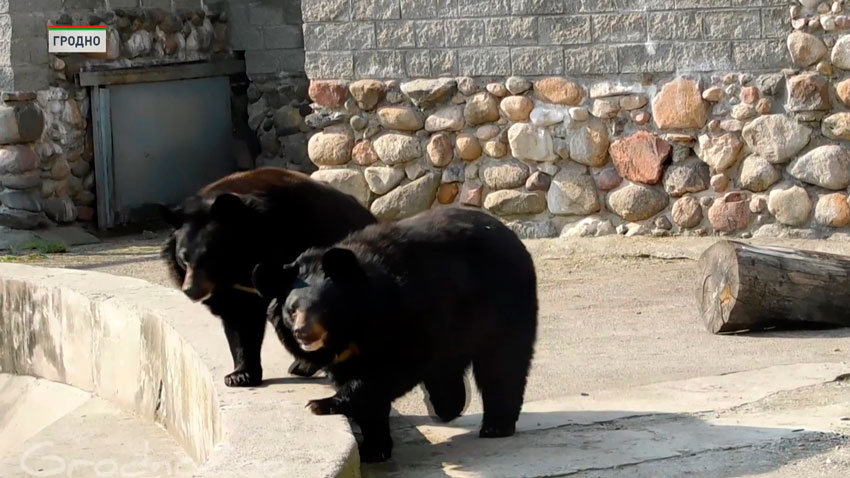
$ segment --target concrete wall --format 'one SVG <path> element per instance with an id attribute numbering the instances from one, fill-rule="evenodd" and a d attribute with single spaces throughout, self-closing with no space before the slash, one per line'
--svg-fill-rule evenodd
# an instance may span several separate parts
<path id="1" fill-rule="evenodd" d="M 790 26 L 786 20 L 789 2 L 783 0 L 352 0 L 303 0 L 306 70 L 311 79 L 432 77 L 445 75 L 484 76 L 640 73 L 644 72 L 711 71 L 726 69 L 771 69 L 787 65 L 787 56 L 781 47 Z"/>
<path id="2" fill-rule="evenodd" d="M 303 409 L 307 399 L 326 396 L 331 392 L 327 384 L 280 383 L 252 390 L 225 387 L 222 376 L 232 370 L 232 361 L 219 323 L 202 305 L 189 302 L 179 291 L 155 286 L 141 280 L 91 272 L 0 264 L 0 373 L 35 376 L 70 385 L 92 393 L 141 418 L 162 425 L 199 465 L 195 477 L 360 478 L 357 445 L 345 417 L 316 417 Z M 279 344 L 273 354 L 263 354 L 267 373 L 277 370 L 284 374 L 290 358 Z"/>

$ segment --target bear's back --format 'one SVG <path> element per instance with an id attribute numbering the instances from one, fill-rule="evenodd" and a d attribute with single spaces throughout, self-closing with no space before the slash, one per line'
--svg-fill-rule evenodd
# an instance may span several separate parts
<path id="1" fill-rule="evenodd" d="M 427 309 L 453 303 L 465 307 L 481 308 L 481 300 L 496 308 L 511 307 L 521 302 L 536 309 L 536 275 L 532 258 L 518 237 L 497 219 L 479 210 L 462 207 L 448 207 L 431 210 L 398 222 L 374 225 L 351 235 L 340 245 L 355 251 L 363 263 L 377 265 L 392 276 L 398 277 L 406 285 L 403 289 L 418 306 Z"/>

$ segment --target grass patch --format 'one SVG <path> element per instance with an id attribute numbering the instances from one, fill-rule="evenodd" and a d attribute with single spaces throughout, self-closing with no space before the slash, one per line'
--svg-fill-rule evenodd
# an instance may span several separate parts
<path id="1" fill-rule="evenodd" d="M 24 251 L 30 251 L 34 250 L 42 255 L 46 254 L 65 253 L 68 249 L 65 244 L 57 241 L 49 241 L 38 239 L 34 239 L 17 245 L 13 247 L 13 252 Z"/>
<path id="2" fill-rule="evenodd" d="M 47 259 L 47 256 L 45 254 L 37 253 L 21 255 L 0 255 L 0 263 L 24 263 L 37 262 L 42 261 Z"/>

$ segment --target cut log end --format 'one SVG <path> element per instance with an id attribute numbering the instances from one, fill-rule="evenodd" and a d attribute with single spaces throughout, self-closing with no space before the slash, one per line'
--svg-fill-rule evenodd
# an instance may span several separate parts
<path id="1" fill-rule="evenodd" d="M 845 305 L 850 302 L 850 257 L 830 254 L 782 248 L 750 245 L 732 241 L 721 241 L 708 248 L 699 259 L 696 294 L 699 311 L 707 329 L 714 334 L 758 330 L 775 327 L 820 328 L 827 326 L 850 326 L 850 310 Z"/>
<path id="2" fill-rule="evenodd" d="M 698 263 L 698 281 L 696 293 L 700 313 L 708 330 L 714 334 L 726 332 L 731 312 L 735 304 L 739 286 L 738 267 L 738 261 L 735 249 L 731 242 L 721 241 L 712 246 L 702 254 Z"/>

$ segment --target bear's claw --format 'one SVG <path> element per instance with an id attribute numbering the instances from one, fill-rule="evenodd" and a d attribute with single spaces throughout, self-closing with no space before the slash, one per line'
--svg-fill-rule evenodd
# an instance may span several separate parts
<path id="1" fill-rule="evenodd" d="M 231 387 L 250 387 L 259 385 L 262 381 L 262 374 L 242 371 L 235 371 L 227 375 L 226 375 L 224 379 L 226 386 Z"/>
<path id="2" fill-rule="evenodd" d="M 336 409 L 336 403 L 333 396 L 328 398 L 315 400 L 310 400 L 307 404 L 307 408 L 309 408 L 312 413 L 316 415 L 332 415 L 341 413 Z"/>

